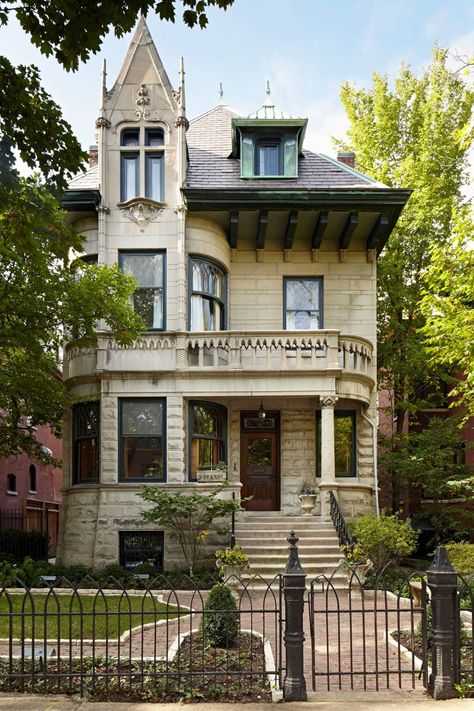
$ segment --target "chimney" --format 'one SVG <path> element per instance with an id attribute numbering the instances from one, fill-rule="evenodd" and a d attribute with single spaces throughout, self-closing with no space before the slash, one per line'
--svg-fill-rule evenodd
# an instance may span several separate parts
<path id="1" fill-rule="evenodd" d="M 90 168 L 91 168 L 95 167 L 98 163 L 98 146 L 96 145 L 90 145 L 89 148 L 89 164 Z"/>
<path id="2" fill-rule="evenodd" d="M 337 155 L 337 160 L 342 163 L 352 168 L 356 168 L 355 157 L 355 153 L 351 151 L 345 152 L 339 151 Z"/>

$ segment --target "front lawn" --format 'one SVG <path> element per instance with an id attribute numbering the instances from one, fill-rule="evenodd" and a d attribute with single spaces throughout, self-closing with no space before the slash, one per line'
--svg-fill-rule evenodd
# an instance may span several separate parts
<path id="1" fill-rule="evenodd" d="M 147 597 L 114 595 L 62 594 L 53 595 L 35 594 L 29 596 L 11 593 L 7 597 L 4 593 L 0 598 L 0 637 L 30 638 L 34 636 L 38 640 L 46 636 L 50 639 L 82 639 L 115 638 L 131 628 L 145 624 L 177 617 L 179 613 L 177 607 L 159 602 L 148 594 Z M 10 634 L 10 621 L 13 626 Z"/>

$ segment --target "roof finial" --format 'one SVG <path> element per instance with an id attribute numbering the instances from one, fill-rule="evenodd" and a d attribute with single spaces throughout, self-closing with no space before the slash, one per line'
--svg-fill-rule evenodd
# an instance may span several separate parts
<path id="1" fill-rule="evenodd" d="M 269 80 L 267 80 L 266 93 L 269 97 L 271 92 L 270 89 L 270 85 Z"/>
<path id="2" fill-rule="evenodd" d="M 220 82 L 219 85 L 219 91 L 218 91 L 220 99 L 222 100 L 224 95 L 222 84 L 222 82 Z"/>

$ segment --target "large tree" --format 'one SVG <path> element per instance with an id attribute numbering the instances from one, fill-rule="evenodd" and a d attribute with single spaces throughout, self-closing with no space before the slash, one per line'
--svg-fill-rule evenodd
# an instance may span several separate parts
<path id="1" fill-rule="evenodd" d="M 453 237 L 451 243 L 442 246 L 434 245 L 431 252 L 431 261 L 426 275 L 424 296 L 421 303 L 421 309 L 427 321 L 421 331 L 426 337 L 429 352 L 433 360 L 444 365 L 459 375 L 459 379 L 454 384 L 452 394 L 455 404 L 461 405 L 466 416 L 474 416 L 474 224 L 472 210 L 469 205 L 455 213 Z"/>
<path id="2" fill-rule="evenodd" d="M 474 93 L 465 83 L 462 75 L 450 72 L 447 66 L 447 51 L 435 46 L 430 65 L 418 76 L 404 65 L 392 85 L 387 76 L 374 75 L 371 89 L 358 89 L 348 84 L 342 85 L 341 98 L 350 122 L 347 140 L 337 142 L 342 147 L 356 152 L 358 169 L 392 187 L 413 188 L 413 193 L 399 220 L 379 261 L 378 272 L 378 350 L 380 387 L 391 392 L 392 402 L 389 414 L 395 424 L 395 433 L 400 435 L 406 426 L 410 415 L 425 404 L 418 396 L 419 384 L 447 376 L 446 369 L 440 369 L 425 348 L 419 328 L 424 324 L 420 304 L 434 245 L 442 249 L 450 243 L 453 227 L 453 213 L 466 203 L 462 188 L 468 180 L 468 155 L 473 139 L 472 125 Z M 397 469 L 391 472 L 393 510 L 399 509 L 401 478 Z M 394 437 L 393 448 L 397 448 L 399 439 Z"/>
<path id="3" fill-rule="evenodd" d="M 67 223 L 58 201 L 71 176 L 83 168 L 86 157 L 70 126 L 62 117 L 60 108 L 42 88 L 38 69 L 33 66 L 14 66 L 7 58 L 0 56 L 0 457 L 25 451 L 41 459 L 48 458 L 34 436 L 35 426 L 48 424 L 56 435 L 60 436 L 63 407 L 69 400 L 60 376 L 60 356 L 65 334 L 72 333 L 83 344 L 95 344 L 97 321 L 102 320 L 120 343 L 131 342 L 143 324 L 128 303 L 135 284 L 117 268 L 78 265 L 72 255 L 81 251 L 82 239 Z M 111 27 L 118 37 L 132 29 L 140 15 L 152 11 L 162 19 L 174 21 L 177 0 L 132 0 L 128 2 L 57 0 L 4 2 L 0 1 L 0 25 L 6 25 L 14 15 L 34 43 L 45 56 L 53 54 L 65 70 L 74 70 L 100 48 L 104 36 Z M 206 9 L 211 5 L 226 9 L 234 0 L 181 0 L 184 22 L 189 26 L 205 27 L 207 23 Z M 20 178 L 14 167 L 15 150 L 30 169 L 39 171 L 34 177 Z"/>

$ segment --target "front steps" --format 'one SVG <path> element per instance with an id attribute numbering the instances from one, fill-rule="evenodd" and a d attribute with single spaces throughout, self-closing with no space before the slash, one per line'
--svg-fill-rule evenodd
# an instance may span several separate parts
<path id="1" fill-rule="evenodd" d="M 298 547 L 300 562 L 307 576 L 306 580 L 307 586 L 319 575 L 324 575 L 328 578 L 333 575 L 331 582 L 338 589 L 347 588 L 347 580 L 344 574 L 337 569 L 342 557 L 336 532 L 331 522 L 325 522 L 318 516 L 305 515 L 291 516 L 276 512 L 246 512 L 238 514 L 235 527 L 236 541 L 249 557 L 249 568 L 241 575 L 242 581 L 247 581 L 257 574 L 269 582 L 286 568 L 289 545 L 286 539 L 293 529 L 299 538 Z M 265 588 L 264 582 L 253 584 L 252 588 Z"/>

